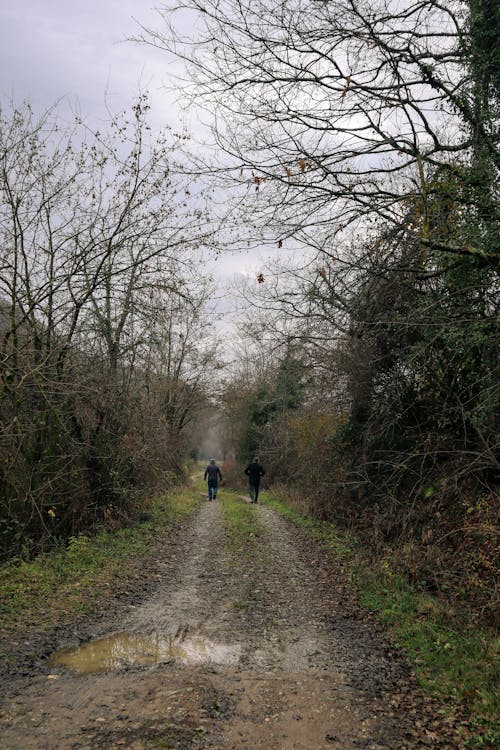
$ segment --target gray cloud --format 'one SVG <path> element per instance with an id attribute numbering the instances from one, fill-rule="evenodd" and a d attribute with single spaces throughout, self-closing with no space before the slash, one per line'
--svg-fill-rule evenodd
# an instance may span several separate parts
<path id="1" fill-rule="evenodd" d="M 0 94 L 2 98 L 29 99 L 37 109 L 47 107 L 62 97 L 79 101 L 82 114 L 85 118 L 102 118 L 105 113 L 105 94 L 113 110 L 127 105 L 140 87 L 150 89 L 153 99 L 153 116 L 158 126 L 178 118 L 173 93 L 168 94 L 163 85 L 168 79 L 167 61 L 160 51 L 125 41 L 138 30 L 136 19 L 145 23 L 156 23 L 157 15 L 140 0 L 103 0 L 91 2 L 59 0 L 19 0 L 0 5 Z"/>

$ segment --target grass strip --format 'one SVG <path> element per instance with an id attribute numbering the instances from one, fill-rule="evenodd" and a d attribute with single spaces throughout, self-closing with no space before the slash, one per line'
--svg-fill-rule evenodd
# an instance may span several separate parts
<path id="1" fill-rule="evenodd" d="M 193 511 L 199 503 L 198 495 L 189 487 L 152 500 L 148 520 L 133 526 L 112 532 L 101 530 L 92 536 L 80 535 L 71 538 L 66 548 L 42 554 L 30 561 L 12 561 L 0 567 L 0 628 L 5 631 L 19 623 L 24 626 L 35 625 L 40 629 L 71 619 L 75 615 L 93 610 L 101 599 L 105 601 L 120 583 L 141 576 L 140 558 L 153 550 L 167 530 Z"/>
<path id="2" fill-rule="evenodd" d="M 442 602 L 392 570 L 390 558 L 386 557 L 378 563 L 368 559 L 360 546 L 345 536 L 331 523 L 319 522 L 302 514 L 281 499 L 266 492 L 261 495 L 263 501 L 304 531 L 311 537 L 324 543 L 328 553 L 341 560 L 357 591 L 362 605 L 369 609 L 389 630 L 395 643 L 403 649 L 413 666 L 421 688 L 428 694 L 464 709 L 470 718 L 471 736 L 465 739 L 467 746 L 479 748 L 500 748 L 500 705 L 498 688 L 500 675 L 499 654 L 500 641 L 495 633 L 479 628 L 462 613 L 453 615 Z"/>
<path id="3" fill-rule="evenodd" d="M 236 493 L 230 490 L 224 489 L 220 496 L 222 503 L 223 518 L 229 539 L 229 546 L 235 559 L 246 559 L 253 553 L 256 542 L 263 533 L 263 528 L 258 518 L 255 506 L 245 501 Z"/>

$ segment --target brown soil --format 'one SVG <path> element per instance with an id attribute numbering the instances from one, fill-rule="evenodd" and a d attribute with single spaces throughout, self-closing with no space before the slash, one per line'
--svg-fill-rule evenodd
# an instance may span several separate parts
<path id="1" fill-rule="evenodd" d="M 316 544 L 304 538 L 272 510 L 260 505 L 254 508 L 266 530 L 250 554 L 236 559 L 227 542 L 218 501 L 202 505 L 198 514 L 178 532 L 175 549 L 169 544 L 146 565 L 150 592 L 132 592 L 120 608 L 103 613 L 99 619 L 42 637 L 30 636 L 30 650 L 37 642 L 45 657 L 28 659 L 21 652 L 3 682 L 5 700 L 1 715 L 3 750 L 130 748 L 134 750 L 217 748 L 221 750 L 320 750 L 335 749 L 408 750 L 416 748 L 461 748 L 452 728 L 442 719 L 433 703 L 419 695 L 406 662 L 393 649 L 365 612 L 361 611 L 340 568 L 335 570 Z M 140 666 L 117 662 L 115 668 L 95 674 L 78 674 L 59 666 L 51 666 L 46 657 L 53 647 L 76 646 L 79 641 L 118 633 L 171 645 L 154 663 Z"/>

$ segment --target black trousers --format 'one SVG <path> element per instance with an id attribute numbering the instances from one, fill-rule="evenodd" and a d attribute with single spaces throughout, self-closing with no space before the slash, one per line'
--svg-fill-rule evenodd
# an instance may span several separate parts
<path id="1" fill-rule="evenodd" d="M 249 484 L 249 492 L 251 499 L 253 502 L 257 502 L 258 498 L 259 490 L 259 486 L 260 482 L 259 481 L 255 482 L 250 481 Z"/>

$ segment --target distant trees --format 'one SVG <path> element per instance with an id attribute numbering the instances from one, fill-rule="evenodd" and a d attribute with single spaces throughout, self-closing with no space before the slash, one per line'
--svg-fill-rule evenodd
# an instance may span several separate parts
<path id="1" fill-rule="evenodd" d="M 212 231 L 203 210 L 186 204 L 187 185 L 172 171 L 172 160 L 179 147 L 179 138 L 162 134 L 154 143 L 149 137 L 147 97 L 139 96 L 129 118 L 124 113 L 114 118 L 107 133 L 91 133 L 80 121 L 70 128 L 59 123 L 55 109 L 36 117 L 28 104 L 0 110 L 0 529 L 8 552 L 42 545 L 55 537 L 64 538 L 99 519 L 124 523 L 148 489 L 165 483 L 167 475 L 181 473 L 181 433 L 203 390 L 203 354 L 196 342 L 204 323 L 202 311 L 210 292 L 208 282 L 197 275 L 193 262 L 198 249 L 212 241 Z"/>
<path id="2" fill-rule="evenodd" d="M 308 376 L 304 366 L 304 360 L 294 347 L 284 344 L 273 351 L 257 339 L 247 350 L 248 362 L 238 362 L 237 371 L 225 386 L 222 393 L 221 408 L 222 427 L 228 454 L 232 453 L 240 466 L 247 463 L 254 455 L 258 455 L 269 469 L 266 481 L 277 481 L 284 477 L 291 479 L 295 478 L 292 453 L 288 450 L 292 445 L 287 439 L 290 417 L 298 412 L 304 401 Z M 266 370 L 250 366 L 261 353 L 265 353 Z"/>

